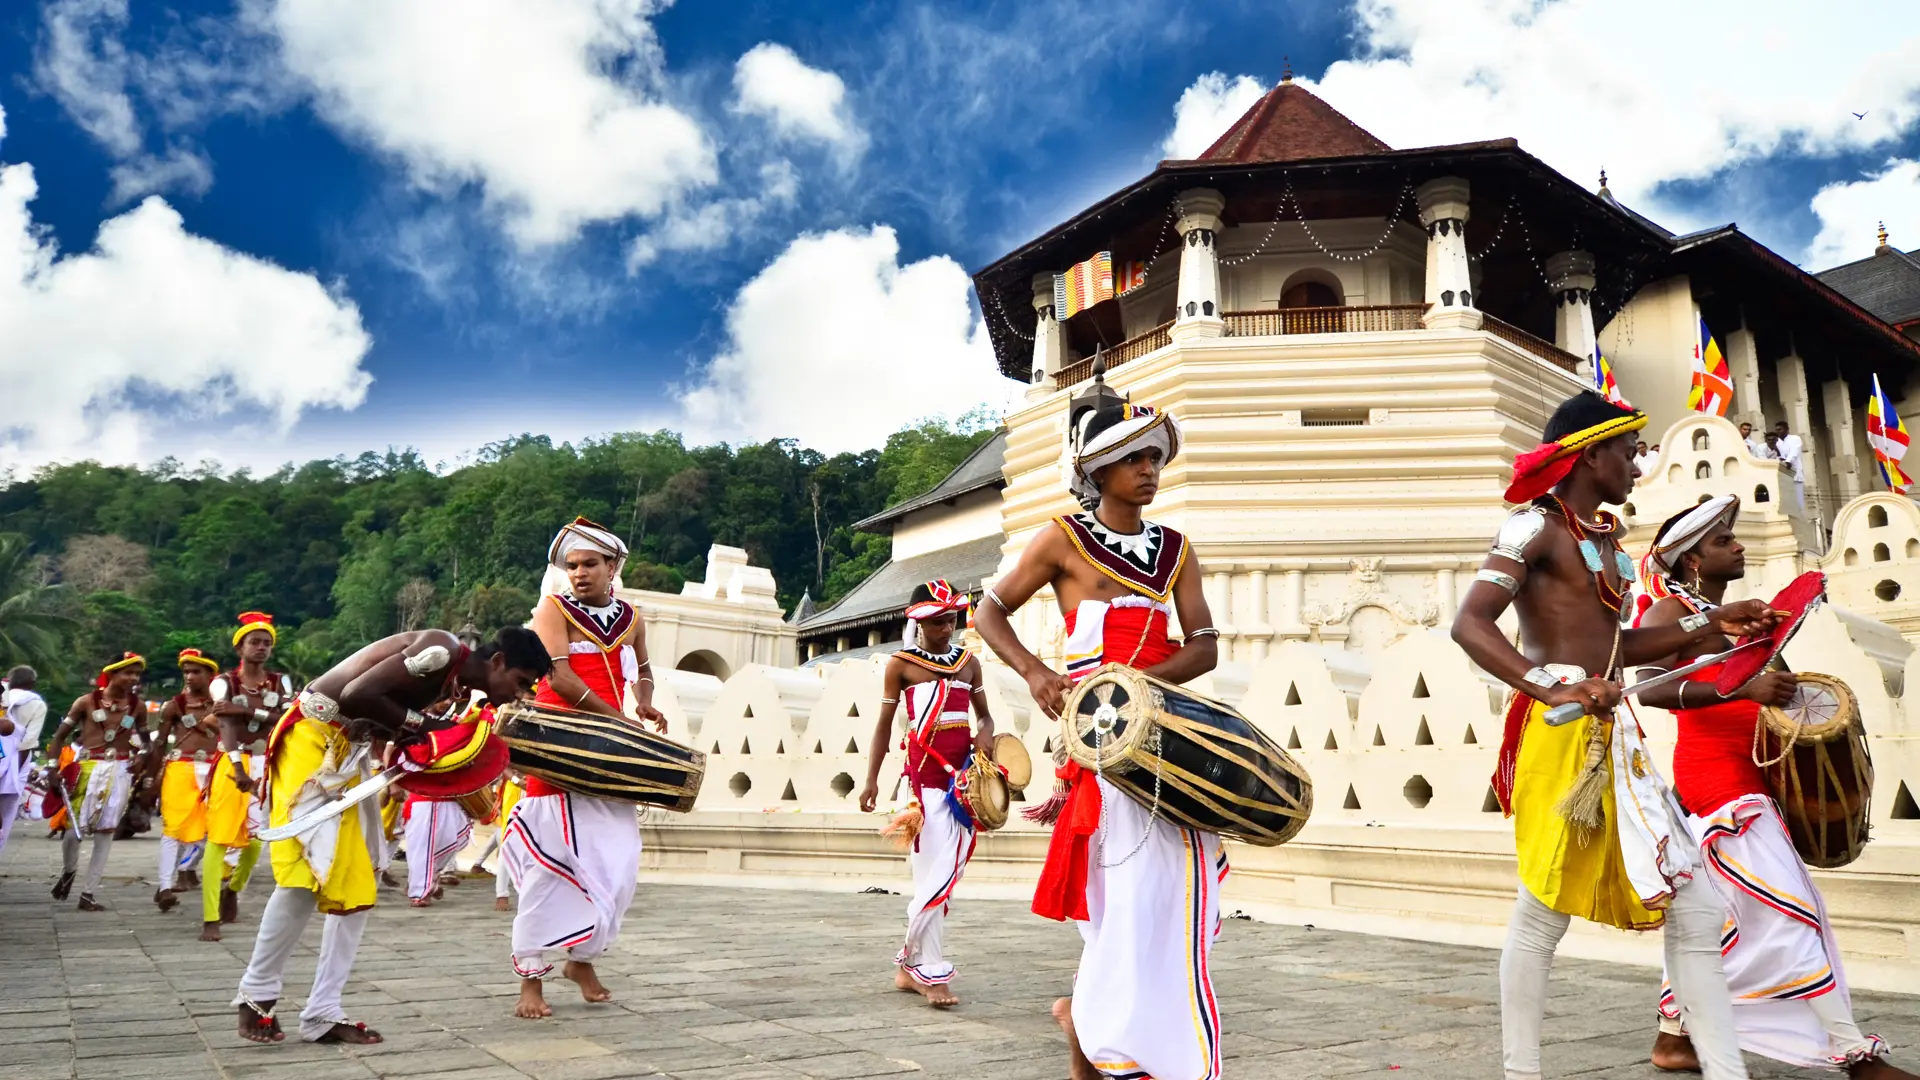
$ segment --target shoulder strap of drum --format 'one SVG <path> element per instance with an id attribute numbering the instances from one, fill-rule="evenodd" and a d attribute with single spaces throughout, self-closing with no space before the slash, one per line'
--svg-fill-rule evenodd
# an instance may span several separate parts
<path id="1" fill-rule="evenodd" d="M 921 734 L 920 727 L 937 725 L 938 718 L 943 714 L 946 701 L 950 693 L 951 686 L 948 680 L 940 679 L 930 705 L 922 720 L 915 722 L 910 704 L 907 737 L 913 747 L 918 748 L 923 756 L 930 757 L 950 776 L 956 773 L 954 766 L 931 745 L 930 741 Z M 910 752 L 902 776 L 910 775 L 912 767 Z M 911 694 L 902 694 L 911 702 Z"/>

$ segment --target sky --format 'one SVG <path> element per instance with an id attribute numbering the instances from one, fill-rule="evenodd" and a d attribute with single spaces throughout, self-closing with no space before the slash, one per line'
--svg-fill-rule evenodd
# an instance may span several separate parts
<path id="1" fill-rule="evenodd" d="M 0 474 L 78 458 L 146 464 L 167 456 L 267 471 L 284 462 L 409 446 L 450 467 L 490 442 L 527 432 L 569 441 L 620 430 L 672 428 L 696 443 L 791 437 L 825 452 L 866 449 L 917 418 L 1012 406 L 1022 387 L 997 375 L 968 275 L 1170 158 L 1198 154 L 1290 66 L 1299 81 L 1395 148 L 1507 137 L 1582 184 L 1606 170 L 1614 194 L 1677 231 L 1732 222 L 1810 270 L 1869 255 L 1882 220 L 1899 246 L 1920 249 L 1920 6 L 1904 0 L 1809 5 L 1799 0 L 1460 0 L 832 3 L 816 0 L 15 0 L 0 9 Z"/>

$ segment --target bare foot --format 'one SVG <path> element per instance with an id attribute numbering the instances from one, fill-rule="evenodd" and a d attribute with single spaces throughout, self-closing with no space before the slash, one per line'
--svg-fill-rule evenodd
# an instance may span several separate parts
<path id="1" fill-rule="evenodd" d="M 380 1044 L 385 1040 L 380 1034 L 363 1023 L 353 1023 L 341 1022 L 334 1024 L 330 1030 L 313 1041 L 317 1043 L 340 1043 L 360 1045 Z"/>
<path id="2" fill-rule="evenodd" d="M 203 922 L 203 928 L 199 940 L 205 942 L 217 942 L 222 940 L 219 921 Z"/>
<path id="3" fill-rule="evenodd" d="M 436 887 L 429 895 L 430 899 L 438 900 L 444 897 L 444 887 Z"/>
<path id="4" fill-rule="evenodd" d="M 438 879 L 439 883 L 444 886 L 457 886 L 461 883 L 461 879 L 457 873 L 451 872 L 443 872 Z"/>
<path id="5" fill-rule="evenodd" d="M 1916 1080 L 1914 1074 L 1895 1067 L 1883 1057 L 1876 1057 L 1847 1066 L 1850 1080 Z"/>
<path id="6" fill-rule="evenodd" d="M 494 910 L 500 912 L 508 911 L 510 907 L 509 898 L 504 896 L 500 897 L 496 897 L 494 904 Z"/>
<path id="7" fill-rule="evenodd" d="M 563 977 L 574 982 L 579 986 L 584 1000 L 590 1003 L 597 1003 L 611 1001 L 613 995 L 600 981 L 592 964 L 580 961 L 567 961 L 562 968 Z"/>
<path id="8" fill-rule="evenodd" d="M 409 899 L 412 907 L 419 908 L 426 908 L 432 906 L 433 900 L 433 894 L 426 896 Z"/>
<path id="9" fill-rule="evenodd" d="M 230 924 L 238 920 L 238 894 L 229 888 L 222 886 L 219 899 L 219 921 L 223 924 Z"/>
<path id="10" fill-rule="evenodd" d="M 179 901 L 173 889 L 157 889 L 153 899 L 160 912 L 168 912 L 178 905 Z"/>
<path id="11" fill-rule="evenodd" d="M 382 870 L 379 875 L 380 883 L 388 887 L 398 888 L 401 884 L 386 870 Z"/>
<path id="12" fill-rule="evenodd" d="M 931 984 L 919 987 L 919 991 L 926 1000 L 929 1006 L 936 1008 L 949 1008 L 959 1004 L 959 1000 L 947 984 Z"/>
<path id="13" fill-rule="evenodd" d="M 919 993 L 918 984 L 914 982 L 903 968 L 896 968 L 894 983 L 896 989 L 907 992 Z"/>
<path id="14" fill-rule="evenodd" d="M 514 1015 L 519 1018 L 528 1019 L 540 1019 L 550 1017 L 552 1013 L 551 1007 L 545 1002 L 541 980 L 537 979 L 522 979 L 520 993 L 514 1009 Z"/>
<path id="15" fill-rule="evenodd" d="M 1069 1044 L 1070 1062 L 1070 1080 L 1100 1080 L 1100 1075 L 1081 1049 L 1071 1019 L 1071 997 L 1064 997 L 1056 1000 L 1050 1011 L 1067 1036 Z"/>
<path id="16" fill-rule="evenodd" d="M 1689 1037 L 1683 1034 L 1675 1035 L 1663 1031 L 1658 1033 L 1650 1055 L 1652 1064 L 1660 1070 L 1672 1072 L 1702 1072 L 1697 1055 Z"/>
<path id="17" fill-rule="evenodd" d="M 97 902 L 91 894 L 82 893 L 76 906 L 78 910 L 88 912 L 97 912 L 106 911 L 105 907 Z"/>
<path id="18" fill-rule="evenodd" d="M 269 1000 L 256 1005 L 244 1003 L 238 1006 L 239 1020 L 238 1033 L 242 1038 L 258 1043 L 276 1043 L 284 1040 L 284 1034 L 276 1018 L 272 1015 L 276 1000 Z"/>

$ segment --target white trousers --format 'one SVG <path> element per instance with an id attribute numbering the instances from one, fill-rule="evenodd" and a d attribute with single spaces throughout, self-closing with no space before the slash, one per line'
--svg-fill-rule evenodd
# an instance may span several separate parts
<path id="1" fill-rule="evenodd" d="M 4 852 L 15 821 L 21 814 L 25 797 L 19 794 L 10 795 L 0 795 L 0 853 Z"/>
<path id="2" fill-rule="evenodd" d="M 1221 1075 L 1220 1022 L 1208 963 L 1219 928 L 1219 892 L 1228 868 L 1219 836 L 1177 826 L 1161 819 L 1101 778 L 1102 822 L 1090 840 L 1087 903 L 1090 921 L 1078 925 L 1085 942 L 1072 997 L 1072 1018 L 1081 1049 L 1097 1069 L 1111 1076 L 1145 1075 L 1186 1080 L 1214 1080 Z"/>
<path id="3" fill-rule="evenodd" d="M 436 888 L 439 874 L 450 866 L 458 852 L 464 848 L 471 836 L 472 821 L 456 802 L 433 800 L 414 803 L 409 814 L 405 830 L 408 872 L 408 897 L 414 899 L 428 896 Z"/>
<path id="4" fill-rule="evenodd" d="M 1745 1080 L 1747 1074 L 1735 1034 L 1732 1006 L 1721 961 L 1720 936 L 1725 910 L 1712 887 L 1695 880 L 1677 885 L 1667 910 L 1664 937 L 1665 960 L 1677 999 L 1694 1035 L 1694 1046 L 1706 1080 Z M 1507 1080 L 1538 1080 L 1542 1076 L 1540 1042 L 1550 967 L 1558 944 L 1571 918 L 1547 907 L 1523 886 L 1519 891 L 1502 952 L 1500 971 L 1504 1070 Z"/>
<path id="5" fill-rule="evenodd" d="M 914 980 L 924 985 L 946 984 L 955 976 L 954 965 L 943 956 L 943 931 L 950 900 L 975 846 L 975 832 L 963 826 L 942 788 L 924 787 L 917 792 L 923 813 L 923 827 L 908 858 L 915 883 L 915 892 L 907 906 L 907 929 L 905 941 L 894 961 Z"/>
<path id="6" fill-rule="evenodd" d="M 174 837 L 162 833 L 158 861 L 158 888 L 171 891 L 175 888 L 179 871 L 197 868 L 205 847 L 205 841 L 198 841 L 184 845 Z"/>
<path id="7" fill-rule="evenodd" d="M 555 956 L 587 961 L 604 954 L 613 943 L 636 890 L 642 843 L 634 805 L 564 793 L 521 798 L 511 814 L 501 855 L 520 899 L 511 935 L 512 965 L 521 978 L 541 978 L 551 972 Z"/>
<path id="8" fill-rule="evenodd" d="M 81 884 L 81 895 L 91 896 L 101 883 L 114 837 L 112 827 L 92 833 L 92 848 L 87 872 Z M 78 829 L 70 825 L 63 835 L 62 844 L 62 858 L 63 874 L 75 872 L 78 868 L 81 837 Z"/>
<path id="9" fill-rule="evenodd" d="M 285 967 L 317 905 L 311 890 L 278 886 L 263 910 L 254 949 L 233 1005 L 277 1001 L 282 994 Z M 314 982 L 305 1008 L 301 1011 L 299 1030 L 302 1039 L 313 1043 L 328 1033 L 335 1024 L 348 1022 L 341 997 L 371 911 L 367 909 L 350 914 L 325 916 Z"/>

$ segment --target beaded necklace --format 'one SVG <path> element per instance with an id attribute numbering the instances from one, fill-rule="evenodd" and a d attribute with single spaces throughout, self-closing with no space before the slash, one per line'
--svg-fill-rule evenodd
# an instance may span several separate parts
<path id="1" fill-rule="evenodd" d="M 1601 511 L 1599 520 L 1594 524 L 1583 523 L 1557 495 L 1549 493 L 1544 497 L 1552 501 L 1577 544 L 1586 567 L 1594 576 L 1597 594 L 1607 607 L 1617 613 L 1622 609 L 1634 578 L 1634 570 L 1630 559 L 1616 547 L 1611 535 L 1619 521 L 1606 511 Z M 1617 588 L 1608 580 L 1599 546 L 1591 536 L 1603 536 L 1613 549 L 1616 563 L 1615 571 L 1623 584 Z"/>

